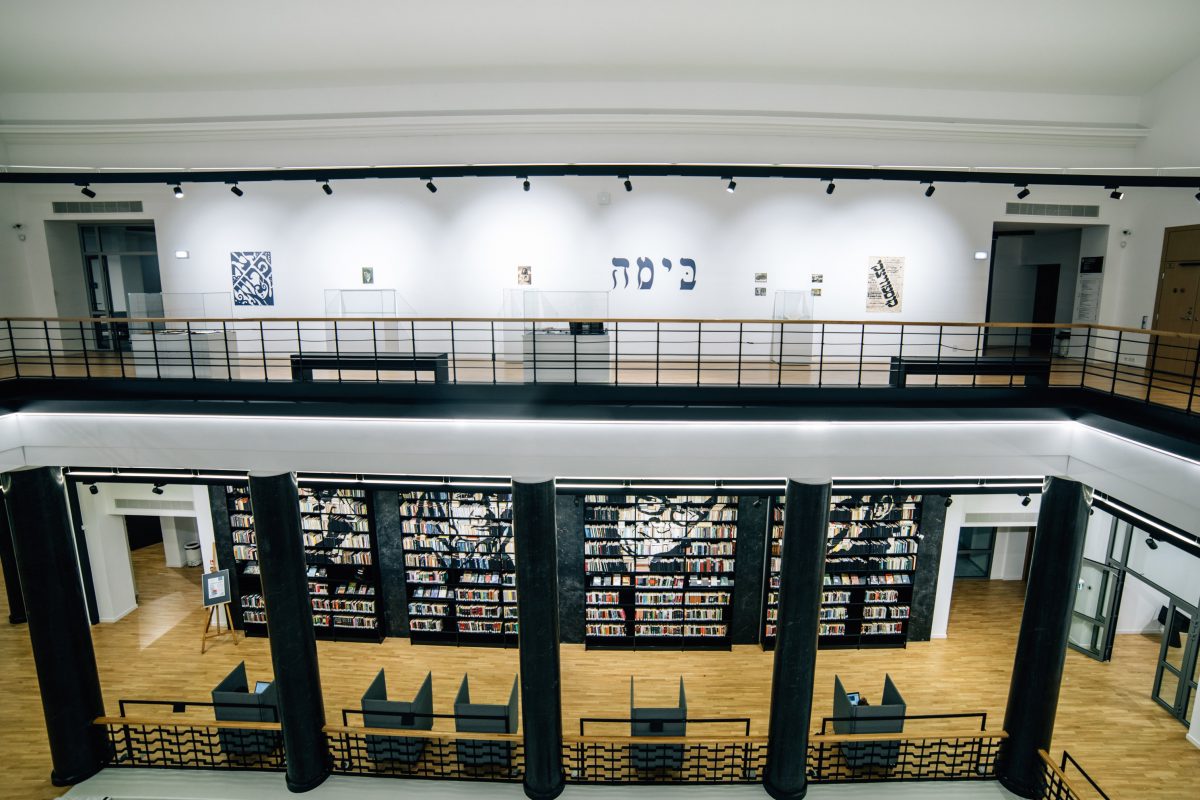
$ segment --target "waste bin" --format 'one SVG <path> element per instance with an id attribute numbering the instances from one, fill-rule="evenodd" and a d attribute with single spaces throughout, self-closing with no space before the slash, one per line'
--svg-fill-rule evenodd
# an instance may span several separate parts
<path id="1" fill-rule="evenodd" d="M 1056 334 L 1056 354 L 1060 357 L 1068 357 L 1071 353 L 1071 332 L 1066 330 L 1059 330 Z"/>
<path id="2" fill-rule="evenodd" d="M 184 545 L 184 554 L 186 567 L 197 567 L 201 565 L 201 551 L 199 542 L 192 542 Z"/>

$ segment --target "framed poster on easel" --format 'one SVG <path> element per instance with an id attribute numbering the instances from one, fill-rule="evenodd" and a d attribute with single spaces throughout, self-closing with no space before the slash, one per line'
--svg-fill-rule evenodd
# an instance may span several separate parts
<path id="1" fill-rule="evenodd" d="M 204 653 L 209 640 L 228 634 L 232 636 L 237 646 L 237 635 L 234 629 L 230 610 L 231 588 L 229 571 L 225 569 L 210 572 L 202 575 L 202 595 L 203 605 L 208 611 L 202 638 L 201 652 Z M 222 630 L 222 616 L 226 624 L 226 630 Z M 215 633 L 209 633 L 215 623 Z"/>

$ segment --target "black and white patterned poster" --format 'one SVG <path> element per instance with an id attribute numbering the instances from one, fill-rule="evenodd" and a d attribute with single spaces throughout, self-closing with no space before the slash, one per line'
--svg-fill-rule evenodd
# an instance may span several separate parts
<path id="1" fill-rule="evenodd" d="M 231 262 L 234 306 L 274 306 L 274 286 L 270 251 L 242 251 L 231 253 Z"/>
<path id="2" fill-rule="evenodd" d="M 899 313 L 902 309 L 904 268 L 905 257 L 885 257 L 876 256 L 870 258 L 868 266 L 866 302 L 866 311 Z"/>

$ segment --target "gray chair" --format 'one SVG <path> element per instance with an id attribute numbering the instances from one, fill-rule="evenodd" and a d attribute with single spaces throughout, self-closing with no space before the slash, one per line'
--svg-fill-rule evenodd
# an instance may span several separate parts
<path id="1" fill-rule="evenodd" d="M 507 704 L 483 704 L 470 702 L 469 677 L 465 674 L 455 699 L 456 730 L 463 732 L 494 733 L 513 733 L 517 732 L 518 682 L 515 676 Z M 457 760 L 467 768 L 491 767 L 510 768 L 513 754 L 513 746 L 511 742 L 461 739 L 456 742 Z"/>
<path id="2" fill-rule="evenodd" d="M 645 737 L 650 736 L 681 737 L 686 735 L 687 706 L 683 677 L 680 678 L 678 706 L 671 708 L 636 707 L 634 703 L 634 678 L 630 679 L 630 703 L 631 735 Z M 658 745 L 636 744 L 630 746 L 630 758 L 635 771 L 676 771 L 681 770 L 684 758 L 684 746 L 680 744 Z"/>
<path id="3" fill-rule="evenodd" d="M 833 711 L 834 717 L 834 732 L 838 734 L 898 733 L 903 731 L 903 717 L 906 712 L 906 704 L 889 675 L 886 675 L 881 701 L 876 705 L 856 705 L 851 703 L 839 678 L 835 676 Z M 898 761 L 900 746 L 899 741 L 872 741 L 841 745 L 841 751 L 849 767 L 854 770 L 869 769 L 890 769 L 895 767 Z"/>
<path id="4" fill-rule="evenodd" d="M 215 718 L 220 721 L 259 722 L 278 722 L 276 708 L 276 692 L 273 682 L 261 693 L 250 693 L 244 661 L 233 670 L 213 689 L 211 694 L 214 705 Z M 281 732 L 231 729 L 220 728 L 218 732 L 220 748 L 230 755 L 259 755 L 271 753 L 279 747 L 281 740 Z"/>
<path id="5" fill-rule="evenodd" d="M 410 702 L 388 700 L 385 672 L 382 668 L 361 699 L 364 727 L 422 730 L 431 730 L 433 726 L 432 675 L 428 673 L 416 695 Z M 374 762 L 397 762 L 412 764 L 419 761 L 427 743 L 427 739 L 412 737 L 366 736 L 367 757 Z"/>

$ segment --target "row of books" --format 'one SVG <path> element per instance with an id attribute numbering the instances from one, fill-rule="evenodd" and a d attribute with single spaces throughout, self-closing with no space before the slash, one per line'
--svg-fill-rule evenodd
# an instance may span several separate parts
<path id="1" fill-rule="evenodd" d="M 407 566 L 413 567 L 482 570 L 491 571 L 497 571 L 511 568 L 511 559 L 502 557 L 443 555 L 432 553 L 411 553 L 405 553 L 405 562 Z"/>
<path id="2" fill-rule="evenodd" d="M 366 532 L 370 530 L 369 520 L 365 517 L 358 517 L 351 519 L 338 518 L 330 520 L 313 517 L 304 517 L 301 522 L 301 530 L 308 532 L 325 532 L 337 534 L 350 531 L 361 532 Z"/>
<path id="3" fill-rule="evenodd" d="M 311 602 L 314 611 L 350 612 L 364 614 L 374 614 L 376 610 L 375 601 L 359 600 L 327 600 L 314 598 Z"/>
<path id="4" fill-rule="evenodd" d="M 656 510 L 639 506 L 607 506 L 593 505 L 588 507 L 585 516 L 585 522 L 651 522 L 690 527 L 699 523 L 732 521 L 736 519 L 736 507 L 717 505 L 708 508 L 694 505 L 682 507 L 676 510 L 669 506 Z"/>
<path id="5" fill-rule="evenodd" d="M 449 534 L 445 537 L 423 536 L 404 536 L 403 545 L 406 551 L 427 550 L 450 553 L 475 554 L 492 554 L 507 553 L 511 555 L 514 551 L 513 541 L 510 537 L 502 538 L 462 538 L 455 534 Z"/>
<path id="6" fill-rule="evenodd" d="M 303 538 L 305 548 L 335 547 L 361 549 L 370 549 L 370 537 L 367 533 L 345 535 L 322 533 L 304 533 Z M 363 527 L 364 532 L 370 529 Z"/>
<path id="7" fill-rule="evenodd" d="M 629 556 L 622 558 L 585 558 L 585 570 L 590 573 L 676 572 L 698 573 L 733 572 L 734 559 L 716 558 L 707 556 L 687 557 L 670 556 L 666 557 L 651 557 L 644 559 L 638 557 Z"/>
<path id="8" fill-rule="evenodd" d="M 895 619 L 908 619 L 910 614 L 910 607 L 906 605 L 899 606 L 868 606 L 863 608 L 862 612 L 865 619 L 883 619 L 889 617 Z"/>
<path id="9" fill-rule="evenodd" d="M 680 624 L 645 623 L 634 625 L 634 637 L 679 637 L 718 638 L 725 637 L 727 633 L 727 625 L 695 624 Z"/>
<path id="10" fill-rule="evenodd" d="M 828 555 L 845 554 L 864 555 L 878 555 L 916 553 L 918 548 L 918 543 L 916 539 L 908 538 L 890 538 L 874 540 L 860 540 L 847 537 L 835 540 L 828 551 Z"/>
<path id="11" fill-rule="evenodd" d="M 252 545 L 256 544 L 256 538 L 253 530 L 245 530 L 239 529 L 232 531 L 232 541 L 236 544 L 248 544 Z"/>
<path id="12" fill-rule="evenodd" d="M 846 573 L 842 574 L 825 574 L 824 579 L 824 585 L 852 585 L 856 586 L 867 585 L 904 585 L 911 584 L 911 576 L 906 574 L 884 573 L 880 574 L 868 573 Z"/>
<path id="13" fill-rule="evenodd" d="M 629 540 L 636 539 L 661 539 L 685 541 L 711 539 L 736 539 L 736 526 L 732 525 L 703 522 L 697 523 L 670 523 L 669 527 L 655 527 L 642 525 L 628 526 L 620 526 L 588 524 L 584 527 L 585 539 L 593 540 L 598 539 L 604 540 L 617 539 Z"/>
<path id="14" fill-rule="evenodd" d="M 305 558 L 311 564 L 334 564 L 366 566 L 373 564 L 373 558 L 370 550 L 360 550 L 356 551 L 332 549 L 322 549 L 318 551 L 310 551 Z"/>
<path id="15" fill-rule="evenodd" d="M 637 496 L 635 500 L 630 500 L 628 495 L 624 501 L 614 500 L 612 495 L 589 494 L 585 496 L 585 502 L 597 505 L 609 505 L 622 506 L 636 503 L 644 505 L 657 504 L 664 504 L 678 506 L 703 506 L 711 504 L 720 505 L 736 505 L 736 496 L 710 496 L 678 495 L 668 496 L 646 495 Z"/>

